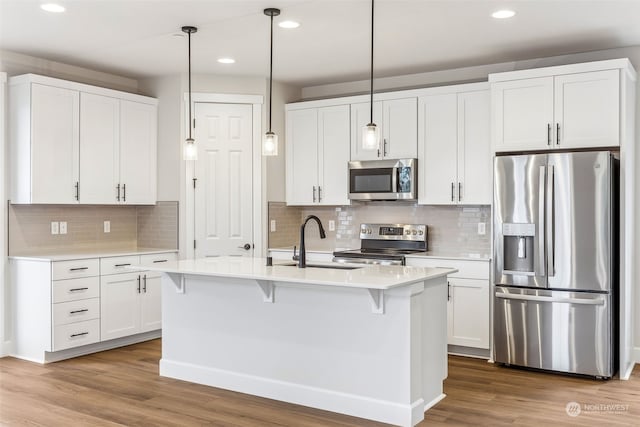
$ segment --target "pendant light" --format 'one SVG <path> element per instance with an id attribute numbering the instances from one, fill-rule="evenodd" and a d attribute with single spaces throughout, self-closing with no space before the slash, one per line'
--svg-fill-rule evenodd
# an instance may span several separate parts
<path id="1" fill-rule="evenodd" d="M 264 8 L 264 14 L 270 17 L 271 21 L 270 30 L 270 61 L 269 84 L 269 117 L 268 130 L 264 135 L 262 147 L 262 154 L 265 156 L 278 156 L 278 136 L 273 132 L 271 127 L 272 121 L 272 85 L 273 55 L 273 17 L 280 15 L 280 9 L 274 8 Z"/>
<path id="2" fill-rule="evenodd" d="M 197 32 L 197 28 L 193 26 L 183 26 L 182 31 L 188 34 L 188 109 L 189 107 L 188 113 L 189 117 L 188 126 L 189 130 L 188 133 L 188 137 L 185 141 L 183 152 L 183 160 L 197 160 L 197 149 L 195 141 L 192 137 L 192 129 L 193 125 L 192 116 L 192 104 L 191 97 L 192 93 L 191 86 L 191 34 Z"/>
<path id="3" fill-rule="evenodd" d="M 379 148 L 380 134 L 379 129 L 373 120 L 373 81 L 374 35 L 374 0 L 371 0 L 371 58 L 370 81 L 370 122 L 362 128 L 362 150 L 375 150 Z"/>

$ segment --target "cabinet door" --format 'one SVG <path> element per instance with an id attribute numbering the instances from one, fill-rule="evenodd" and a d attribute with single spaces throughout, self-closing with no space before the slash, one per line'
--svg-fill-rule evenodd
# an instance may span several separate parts
<path id="1" fill-rule="evenodd" d="M 420 204 L 451 204 L 457 201 L 457 141 L 458 137 L 457 100 L 456 94 L 448 94 L 424 96 L 420 98 L 420 145 L 418 165 L 419 181 L 418 187 Z"/>
<path id="2" fill-rule="evenodd" d="M 449 278 L 448 330 L 448 344 L 485 349 L 489 349 L 489 327 L 490 323 L 489 314 L 489 282 L 485 280 L 453 278 Z"/>
<path id="3" fill-rule="evenodd" d="M 554 81 L 555 87 L 555 132 L 554 145 L 559 148 L 602 147 L 620 145 L 619 134 L 620 125 L 619 116 L 620 101 L 619 94 L 619 70 L 607 70 L 603 71 L 557 76 Z"/>
<path id="4" fill-rule="evenodd" d="M 408 98 L 385 101 L 383 103 L 383 140 L 382 145 L 383 157 L 391 159 L 408 158 L 417 158 L 417 119 L 418 115 L 417 110 L 417 98 Z"/>
<path id="5" fill-rule="evenodd" d="M 371 122 L 370 102 L 351 104 L 350 108 L 351 112 L 351 161 L 372 160 L 376 160 L 382 158 L 382 150 L 364 150 L 362 147 L 362 128 Z M 373 104 L 373 113 L 374 123 L 379 127 L 381 144 L 382 146 L 383 132 L 383 125 L 382 102 L 378 101 Z"/>
<path id="6" fill-rule="evenodd" d="M 318 160 L 319 180 L 318 201 L 324 205 L 349 205 L 348 192 L 348 165 L 350 154 L 350 109 L 348 105 L 328 107 L 318 109 L 318 129 L 319 151 Z"/>
<path id="7" fill-rule="evenodd" d="M 160 273 L 142 272 L 142 289 L 140 301 L 140 309 L 141 317 L 140 332 L 146 332 L 156 330 L 161 328 L 161 277 Z"/>
<path id="8" fill-rule="evenodd" d="M 317 108 L 288 111 L 286 123 L 287 131 L 287 138 L 286 161 L 287 165 L 286 184 L 286 197 L 288 205 L 310 205 L 317 202 L 318 172 L 318 125 Z"/>
<path id="9" fill-rule="evenodd" d="M 31 89 L 31 173 L 32 177 L 31 188 L 31 203 L 69 204 L 77 203 L 75 190 L 75 186 L 79 179 L 78 165 L 79 161 L 79 92 L 72 90 L 58 88 L 37 84 L 32 84 Z"/>
<path id="10" fill-rule="evenodd" d="M 123 186 L 122 193 L 122 201 L 129 204 L 156 204 L 156 185 L 157 113 L 157 107 L 153 105 L 122 100 L 120 104 L 120 178 L 119 182 Z"/>
<path id="11" fill-rule="evenodd" d="M 536 78 L 493 83 L 491 87 L 494 147 L 495 151 L 513 151 L 547 149 L 551 147 L 553 119 L 553 77 Z"/>
<path id="12" fill-rule="evenodd" d="M 140 331 L 140 307 L 141 275 L 137 273 L 126 273 L 106 276 L 101 277 L 100 282 L 101 294 L 100 292 L 101 322 L 101 341 L 112 339 L 135 334 Z"/>
<path id="13" fill-rule="evenodd" d="M 489 91 L 478 91 L 458 94 L 458 158 L 458 202 L 464 204 L 475 204 L 490 205 L 492 201 L 492 159 L 490 141 L 490 98 Z"/>
<path id="14" fill-rule="evenodd" d="M 84 204 L 113 204 L 117 203 L 116 197 L 119 172 L 119 99 L 93 94 L 82 93 L 80 99 L 80 202 Z"/>

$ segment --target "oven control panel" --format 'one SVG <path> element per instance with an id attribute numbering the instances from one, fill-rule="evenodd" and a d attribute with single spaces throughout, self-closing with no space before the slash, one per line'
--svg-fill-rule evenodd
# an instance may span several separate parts
<path id="1" fill-rule="evenodd" d="M 360 229 L 360 239 L 393 240 L 426 241 L 427 239 L 427 226 L 423 224 L 361 224 Z"/>

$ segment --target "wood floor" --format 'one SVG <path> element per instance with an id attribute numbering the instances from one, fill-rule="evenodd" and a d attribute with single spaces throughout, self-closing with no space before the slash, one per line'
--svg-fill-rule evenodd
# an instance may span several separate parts
<path id="1" fill-rule="evenodd" d="M 0 359 L 0 426 L 104 426 L 282 426 L 309 427 L 328 426 L 378 426 L 382 424 L 285 403 L 160 377 L 157 373 L 160 354 L 160 339 L 44 366 L 11 358 Z M 445 384 L 446 398 L 426 414 L 425 426 L 452 425 L 546 425 L 551 426 L 566 425 L 621 426 L 640 425 L 640 369 L 636 368 L 630 381 L 600 381 L 524 371 L 492 365 L 482 360 L 450 356 L 449 377 Z M 576 417 L 570 417 L 565 410 L 567 403 L 574 401 L 581 404 L 582 412 Z M 611 408 L 597 405 L 619 404 L 618 412 L 610 412 Z"/>

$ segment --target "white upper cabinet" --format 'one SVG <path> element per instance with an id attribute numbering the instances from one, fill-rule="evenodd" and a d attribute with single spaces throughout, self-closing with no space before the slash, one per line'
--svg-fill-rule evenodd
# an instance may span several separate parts
<path id="1" fill-rule="evenodd" d="M 490 75 L 492 103 L 493 139 L 495 152 L 499 152 L 619 146 L 623 100 L 620 95 L 625 93 L 620 76 L 626 71 L 631 70 L 628 60 L 613 60 L 512 72 Z"/>
<path id="2" fill-rule="evenodd" d="M 344 205 L 350 203 L 347 197 L 350 136 L 350 118 L 348 105 L 301 109 L 288 109 L 286 116 L 286 126 L 287 130 L 286 141 L 286 200 L 288 205 Z"/>
<path id="3" fill-rule="evenodd" d="M 9 119 L 11 174 L 11 202 L 16 203 L 29 203 L 68 204 L 77 203 L 76 186 L 79 180 L 78 162 L 79 150 L 79 91 L 33 83 L 16 84 L 11 80 Z"/>
<path id="4" fill-rule="evenodd" d="M 446 88 L 438 88 L 433 95 L 426 95 L 419 98 L 419 143 L 418 147 L 419 181 L 419 204 L 491 204 L 492 192 L 492 180 L 489 113 L 490 109 L 489 91 L 484 84 L 451 86 L 448 94 Z"/>
<path id="5" fill-rule="evenodd" d="M 82 204 L 154 204 L 156 200 L 157 101 L 151 98 L 52 78 L 28 74 L 10 78 L 10 114 L 11 203 Z"/>
<path id="6" fill-rule="evenodd" d="M 369 102 L 351 104 L 351 160 L 367 160 L 413 158 L 417 158 L 417 117 L 417 97 L 411 97 L 378 101 L 374 102 L 374 121 L 379 128 L 381 137 L 379 148 L 375 150 L 362 150 L 362 128 L 370 122 L 371 114 Z"/>

